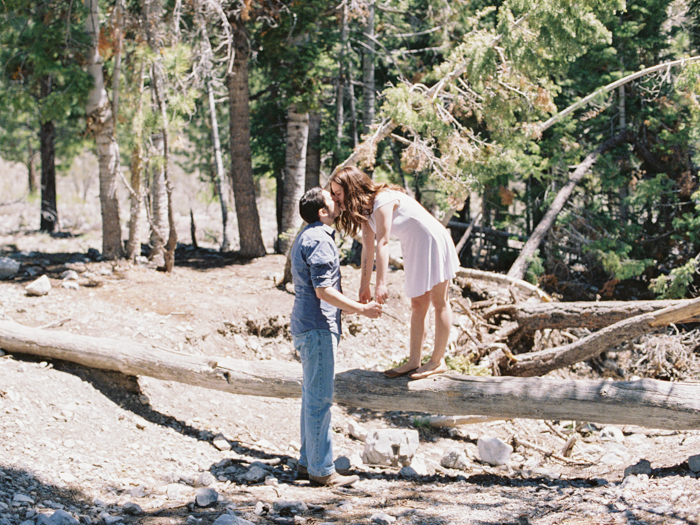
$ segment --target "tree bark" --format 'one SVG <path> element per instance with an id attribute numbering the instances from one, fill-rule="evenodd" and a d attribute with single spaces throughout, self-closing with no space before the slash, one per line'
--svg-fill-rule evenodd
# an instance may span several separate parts
<path id="1" fill-rule="evenodd" d="M 616 145 L 633 138 L 631 133 L 624 132 L 606 141 L 589 154 L 570 176 L 568 181 L 559 191 L 547 212 L 533 232 L 510 269 L 507 275 L 517 279 L 523 279 L 532 258 L 548 232 L 556 220 L 558 215 L 579 182 L 597 160 L 599 156 Z"/>
<path id="2" fill-rule="evenodd" d="M 493 307 L 483 312 L 482 317 L 487 320 L 497 315 L 507 315 L 519 324 L 519 331 L 532 332 L 545 329 L 565 329 L 575 327 L 581 327 L 593 330 L 598 330 L 637 315 L 656 311 L 683 303 L 683 301 L 671 300 L 657 301 L 624 301 L 522 303 Z"/>
<path id="3" fill-rule="evenodd" d="M 122 235 L 117 194 L 117 175 L 119 168 L 119 153 L 118 144 L 114 136 L 115 124 L 113 109 L 107 95 L 102 68 L 102 60 L 99 53 L 99 36 L 100 32 L 98 0 L 85 0 L 85 6 L 87 11 L 86 30 L 91 40 L 91 47 L 89 51 L 88 70 L 93 79 L 93 86 L 89 94 L 86 109 L 88 129 L 95 138 L 99 169 L 99 188 L 102 223 L 102 256 L 111 260 L 123 257 Z"/>
<path id="4" fill-rule="evenodd" d="M 450 416 L 479 415 L 504 418 L 560 419 L 622 425 L 629 424 L 672 430 L 700 429 L 700 386 L 647 379 L 636 381 L 575 381 L 537 378 L 473 377 L 447 374 L 417 381 L 387 379 L 379 372 L 354 369 L 336 373 L 334 402 L 340 404 L 377 410 L 421 412 Z M 30 328 L 10 321 L 0 321 L 0 347 L 9 352 L 70 361 L 89 367 L 115 371 L 134 376 L 140 375 L 238 394 L 282 398 L 301 398 L 302 365 L 292 362 L 234 360 L 230 358 L 205 357 L 164 350 L 137 343 Z"/>
<path id="5" fill-rule="evenodd" d="M 306 155 L 309 127 L 309 113 L 298 113 L 292 105 L 287 111 L 286 156 L 283 187 L 277 190 L 282 192 L 282 200 L 281 226 L 278 234 L 277 251 L 282 254 L 287 254 L 293 242 L 296 233 L 303 221 L 299 213 L 299 201 L 304 193 L 306 166 Z"/>
<path id="6" fill-rule="evenodd" d="M 222 239 L 220 247 L 220 251 L 224 252 L 229 251 L 230 247 L 228 217 L 228 204 L 225 191 L 223 189 L 223 181 L 225 177 L 218 127 L 218 121 L 214 96 L 212 81 L 207 81 L 208 98 L 212 131 L 212 139 L 215 161 L 216 172 L 214 175 L 214 184 L 220 203 L 222 218 Z"/>
<path id="7" fill-rule="evenodd" d="M 363 108 L 363 133 L 368 134 L 375 117 L 375 71 L 374 67 L 375 63 L 375 6 L 373 1 L 369 1 L 366 7 L 368 12 L 365 28 L 365 43 L 362 58 Z"/>
<path id="8" fill-rule="evenodd" d="M 54 232 L 58 226 L 58 217 L 56 195 L 55 141 L 55 129 L 53 121 L 41 122 L 40 132 L 41 164 L 41 207 L 40 230 L 44 232 Z"/>
<path id="9" fill-rule="evenodd" d="M 320 185 L 321 155 L 321 114 L 317 112 L 309 112 L 309 125 L 307 145 L 305 173 L 305 182 L 304 189 L 306 190 Z"/>
<path id="10" fill-rule="evenodd" d="M 250 111 L 249 106 L 250 98 L 248 78 L 248 63 L 249 51 L 247 39 L 243 28 L 233 25 L 234 35 L 235 55 L 232 69 L 227 78 L 230 108 L 231 171 L 230 178 L 234 196 L 240 241 L 240 254 L 247 257 L 262 257 L 266 252 L 262 237 L 255 193 L 255 186 L 252 170 L 252 156 L 250 144 Z"/>
<path id="11" fill-rule="evenodd" d="M 456 278 L 472 279 L 495 283 L 501 286 L 512 286 L 527 295 L 535 296 L 544 301 L 551 302 L 551 297 L 539 288 L 525 281 L 497 273 L 478 270 L 473 269 L 459 268 L 456 273 Z"/>
<path id="12" fill-rule="evenodd" d="M 529 353 L 507 358 L 500 350 L 491 355 L 499 363 L 502 375 L 507 375 L 528 377 L 546 374 L 551 371 L 593 358 L 608 349 L 626 341 L 631 341 L 644 334 L 650 332 L 653 328 L 687 320 L 700 314 L 700 297 L 654 312 L 645 313 L 616 323 L 571 344 L 541 351 Z"/>
<path id="13" fill-rule="evenodd" d="M 141 63 L 138 75 L 138 86 L 135 113 L 132 126 L 134 137 L 130 168 L 131 178 L 129 233 L 126 249 L 126 258 L 132 260 L 141 255 L 141 237 L 143 193 L 142 187 L 143 183 L 143 118 L 144 67 Z"/>

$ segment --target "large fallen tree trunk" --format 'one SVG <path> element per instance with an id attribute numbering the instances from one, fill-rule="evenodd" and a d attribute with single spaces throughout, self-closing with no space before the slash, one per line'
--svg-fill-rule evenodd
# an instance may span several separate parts
<path id="1" fill-rule="evenodd" d="M 494 359 L 499 362 L 499 366 L 503 375 L 526 376 L 536 376 L 583 361 L 593 358 L 608 349 L 627 341 L 631 341 L 657 327 L 665 326 L 690 319 L 700 314 L 700 297 L 654 312 L 646 313 L 616 323 L 577 341 L 571 344 L 546 350 L 513 356 L 508 356 L 501 350 L 494 352 Z"/>
<path id="2" fill-rule="evenodd" d="M 638 381 L 572 381 L 537 378 L 476 377 L 452 375 L 437 376 L 423 380 L 388 379 L 378 372 L 362 370 L 347 370 L 336 373 L 335 401 L 341 404 L 378 410 L 398 410 L 449 415 L 473 414 L 505 418 L 563 419 L 611 424 L 634 424 L 647 427 L 677 430 L 700 429 L 700 386 L 645 379 Z M 0 348 L 8 352 L 65 360 L 89 367 L 115 371 L 134 376 L 142 375 L 236 394 L 296 399 L 301 396 L 302 373 L 300 364 L 291 362 L 234 360 L 229 358 L 204 357 L 163 350 L 139 343 L 30 328 L 10 321 L 0 321 Z"/>
<path id="3" fill-rule="evenodd" d="M 687 301 L 675 300 L 657 300 L 655 301 L 627 301 L 571 302 L 523 303 L 495 306 L 483 312 L 482 317 L 487 320 L 499 315 L 507 315 L 519 324 L 519 330 L 530 332 L 547 329 L 565 329 L 575 327 L 598 330 L 634 316 L 656 311 L 672 306 L 688 303 Z"/>

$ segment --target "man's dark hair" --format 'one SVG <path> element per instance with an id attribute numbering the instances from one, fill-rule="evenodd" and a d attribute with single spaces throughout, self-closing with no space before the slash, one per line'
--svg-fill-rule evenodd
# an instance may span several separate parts
<path id="1" fill-rule="evenodd" d="M 313 223 L 319 220 L 319 210 L 320 210 L 326 207 L 326 203 L 322 187 L 315 187 L 308 190 L 302 197 L 299 202 L 299 211 L 303 220 L 309 224 Z"/>

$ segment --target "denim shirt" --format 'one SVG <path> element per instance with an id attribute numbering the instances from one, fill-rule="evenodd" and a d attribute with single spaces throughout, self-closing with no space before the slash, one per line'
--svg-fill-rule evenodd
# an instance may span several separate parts
<path id="1" fill-rule="evenodd" d="M 341 331 L 340 310 L 317 297 L 314 289 L 322 287 L 332 287 L 341 292 L 341 282 L 339 255 L 334 240 L 334 229 L 318 221 L 309 225 L 297 236 L 291 251 L 291 265 L 295 294 L 295 298 L 291 316 L 290 327 L 292 335 L 298 335 L 313 330 L 324 329 L 340 335 Z"/>

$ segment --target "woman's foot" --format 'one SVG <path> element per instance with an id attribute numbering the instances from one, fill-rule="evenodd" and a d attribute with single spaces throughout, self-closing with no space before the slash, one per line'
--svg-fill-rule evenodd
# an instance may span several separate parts
<path id="1" fill-rule="evenodd" d="M 406 365 L 402 365 L 402 366 L 387 370 L 383 372 L 386 377 L 391 378 L 395 378 L 405 376 L 413 373 L 417 371 L 419 367 L 414 367 Z"/>
<path id="2" fill-rule="evenodd" d="M 422 366 L 418 368 L 415 372 L 410 374 L 410 379 L 423 379 L 435 375 L 444 373 L 449 371 L 449 369 L 444 361 L 441 361 L 438 365 L 434 365 L 429 362 Z"/>

